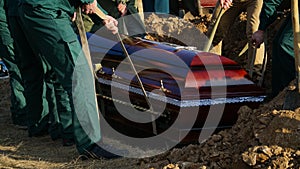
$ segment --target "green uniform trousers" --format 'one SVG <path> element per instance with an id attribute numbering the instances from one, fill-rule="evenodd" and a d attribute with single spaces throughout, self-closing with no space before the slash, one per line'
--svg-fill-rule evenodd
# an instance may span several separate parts
<path id="1" fill-rule="evenodd" d="M 21 74 L 24 81 L 25 90 L 24 95 L 26 99 L 26 109 L 27 116 L 26 121 L 28 128 L 29 136 L 37 136 L 49 132 L 53 140 L 60 137 L 67 138 L 73 138 L 73 132 L 70 124 L 70 120 L 66 121 L 65 114 L 70 114 L 71 110 L 68 97 L 66 92 L 62 87 L 57 81 L 54 73 L 51 69 L 50 65 L 45 62 L 39 59 L 41 58 L 35 57 L 34 53 L 29 46 L 23 31 L 21 29 L 19 16 L 13 16 L 9 17 L 12 33 L 16 42 L 16 47 L 20 62 L 19 64 Z"/>
<path id="2" fill-rule="evenodd" d="M 49 129 L 49 133 L 52 139 L 54 140 L 58 138 L 69 139 L 73 139 L 73 133 L 72 122 L 71 118 L 69 118 L 71 115 L 71 107 L 69 98 L 67 92 L 59 82 L 53 70 L 49 63 L 45 60 L 43 60 L 43 65 L 45 73 L 44 77 L 46 89 L 45 88 L 44 94 L 48 103 L 49 111 L 49 120 L 50 124 Z"/>
<path id="3" fill-rule="evenodd" d="M 289 84 L 295 77 L 295 69 L 294 48 L 294 36 L 292 27 L 292 23 L 291 16 L 289 15 L 282 25 L 275 37 L 273 41 L 272 50 L 272 95 L 275 96 Z"/>
<path id="4" fill-rule="evenodd" d="M 33 55 L 32 51 L 29 47 L 29 43 L 25 40 L 26 38 L 19 24 L 19 17 L 15 16 L 9 17 L 9 22 L 11 30 L 12 35 L 15 41 L 16 47 L 16 53 L 19 58 L 20 62 L 19 66 L 20 70 L 24 83 L 24 95 L 26 99 L 26 106 L 27 120 L 29 136 L 34 136 L 39 135 L 46 132 L 48 128 L 49 116 L 49 108 L 48 103 L 46 99 L 46 86 L 44 83 L 44 72 L 43 65 L 42 61 Z"/>
<path id="5" fill-rule="evenodd" d="M 30 104 L 26 104 L 24 95 L 20 92 L 16 94 L 16 97 L 11 98 L 23 99 L 23 102 L 19 101 L 14 103 L 12 101 L 12 105 L 18 106 L 20 102 L 25 107 L 26 105 L 26 112 L 24 109 L 24 117 L 20 120 L 29 126 L 29 136 L 36 136 L 48 131 L 50 134 L 52 139 L 56 139 L 60 137 L 67 138 L 73 138 L 73 132 L 69 126 L 71 126 L 64 116 L 66 114 L 70 114 L 70 106 L 66 91 L 63 90 L 62 86 L 58 84 L 53 71 L 51 71 L 51 66 L 44 61 L 42 62 L 44 74 L 43 75 L 43 84 L 37 84 L 42 81 L 35 81 L 31 80 L 31 76 L 42 76 L 40 75 L 36 75 L 42 72 L 39 66 L 31 63 L 30 60 L 35 61 L 33 51 L 28 48 L 28 44 L 24 40 L 23 33 L 19 30 L 20 26 L 18 22 L 18 14 L 17 9 L 18 0 L 10 0 L 6 2 L 8 11 L 7 13 L 10 18 L 10 27 L 12 31 L 12 34 L 16 34 L 14 37 L 22 49 L 21 53 L 16 46 L 15 54 L 16 52 L 15 60 L 19 60 L 17 64 L 20 69 L 19 71 L 14 69 L 11 72 L 11 81 L 15 84 L 15 80 L 14 76 L 19 72 L 18 79 L 19 81 L 23 81 L 20 77 L 22 73 L 25 80 L 27 93 L 33 93 L 27 96 L 27 99 Z M 12 95 L 22 88 L 16 85 L 15 85 L 10 88 L 12 88 Z M 31 85 L 40 87 L 35 89 L 30 87 Z M 25 118 L 25 113 L 28 113 L 28 117 Z M 16 111 L 12 109 L 12 114 Z M 61 117 L 60 118 L 58 112 L 60 112 Z M 14 120 L 14 114 L 13 117 L 13 122 L 18 119 Z M 40 105 L 42 102 L 42 108 Z"/>
<path id="6" fill-rule="evenodd" d="M 14 47 L 14 43 L 10 33 L 8 24 L 7 19 L 7 8 L 6 4 L 7 4 L 6 0 L 0 0 L 0 53 L 2 58 L 8 69 L 10 74 L 10 78 L 11 98 L 11 110 L 12 120 L 14 124 L 19 125 L 26 126 L 26 113 L 25 108 L 26 104 L 25 99 L 23 92 L 24 92 L 24 88 L 23 83 L 18 64 L 19 64 L 18 56 L 15 54 Z"/>
<path id="7" fill-rule="evenodd" d="M 27 118 L 25 109 L 26 103 L 25 98 L 23 92 L 24 92 L 24 88 L 21 74 L 18 65 L 19 62 L 17 57 L 15 55 L 14 50 L 13 43 L 7 45 L 1 44 L 0 45 L 1 56 L 3 60 L 9 71 L 10 77 L 11 98 L 11 106 L 10 108 L 11 112 L 12 120 L 14 124 L 23 126 L 27 126 Z"/>
<path id="8" fill-rule="evenodd" d="M 92 144 L 100 140 L 100 126 L 96 99 L 95 95 L 94 80 L 86 59 L 81 50 L 80 44 L 74 31 L 70 20 L 70 16 L 64 11 L 57 9 L 44 8 L 40 6 L 34 7 L 29 4 L 22 4 L 19 9 L 21 24 L 21 28 L 24 32 L 25 38 L 36 56 L 40 57 L 40 59 L 47 61 L 53 70 L 59 82 L 67 92 L 71 107 L 71 113 L 69 117 L 64 117 L 68 120 L 72 120 L 72 125 L 74 137 L 78 151 L 81 153 L 90 148 Z"/>

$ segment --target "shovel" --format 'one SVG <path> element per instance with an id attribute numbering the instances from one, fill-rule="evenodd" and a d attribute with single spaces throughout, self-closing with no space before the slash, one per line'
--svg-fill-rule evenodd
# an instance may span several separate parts
<path id="1" fill-rule="evenodd" d="M 211 21 L 213 24 L 213 25 L 208 34 L 208 41 L 204 47 L 203 51 L 208 52 L 212 44 L 213 39 L 214 37 L 219 23 L 222 15 L 223 15 L 225 11 L 221 6 L 219 2 L 220 1 L 218 1 L 214 10 L 214 11 Z"/>
<path id="2" fill-rule="evenodd" d="M 265 46 L 264 51 L 265 49 L 264 54 L 264 55 L 262 67 L 261 76 L 258 83 L 258 86 L 262 87 L 263 83 L 266 70 L 267 66 L 268 58 L 267 49 L 266 45 L 267 47 L 267 41 L 265 38 Z"/>
<path id="3" fill-rule="evenodd" d="M 253 77 L 254 65 L 255 60 L 257 51 L 257 47 L 254 47 L 253 53 L 252 56 L 250 63 L 249 77 L 250 75 L 251 79 Z"/>
<path id="4" fill-rule="evenodd" d="M 300 48 L 299 50 L 300 44 L 300 36 L 299 19 L 299 15 L 298 0 L 291 0 L 292 21 L 293 22 L 294 42 L 295 63 L 296 73 L 296 84 L 294 88 L 290 90 L 289 91 L 288 89 L 283 107 L 283 108 L 289 110 L 294 110 L 299 107 L 300 107 L 300 75 L 299 77 L 300 71 Z"/>

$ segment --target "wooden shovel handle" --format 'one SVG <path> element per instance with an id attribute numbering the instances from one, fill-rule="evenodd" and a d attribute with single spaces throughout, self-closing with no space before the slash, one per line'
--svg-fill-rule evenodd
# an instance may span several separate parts
<path id="1" fill-rule="evenodd" d="M 95 12 L 97 16 L 104 20 L 107 18 L 107 15 L 104 13 L 98 8 L 97 7 Z"/>
<path id="2" fill-rule="evenodd" d="M 221 18 L 225 11 L 221 6 L 219 2 L 220 1 L 218 1 L 214 10 L 214 12 L 212 20 L 214 22 L 211 28 L 209 29 L 211 29 L 208 34 L 208 40 L 203 49 L 203 51 L 207 52 L 209 51 L 211 46 L 216 32 Z"/>
<path id="3" fill-rule="evenodd" d="M 294 44 L 295 62 L 296 73 L 297 81 L 297 85 L 298 93 L 300 93 L 300 58 L 300 49 L 299 51 L 300 43 L 300 36 L 299 19 L 299 13 L 298 0 L 291 0 L 292 19 L 293 25 L 294 40 Z"/>

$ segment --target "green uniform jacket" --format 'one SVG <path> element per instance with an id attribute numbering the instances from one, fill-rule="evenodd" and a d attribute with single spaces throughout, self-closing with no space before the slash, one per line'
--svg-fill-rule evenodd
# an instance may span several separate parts
<path id="1" fill-rule="evenodd" d="M 20 0 L 21 3 L 26 3 L 31 5 L 35 7 L 41 6 L 46 9 L 58 9 L 62 10 L 66 12 L 71 16 L 74 13 L 75 9 L 74 7 L 76 7 L 82 3 L 86 3 L 88 4 L 93 2 L 93 0 Z"/>
<path id="2" fill-rule="evenodd" d="M 0 0 L 0 44 L 2 44 L 7 45 L 12 43 L 13 42 L 13 38 L 12 40 L 8 27 L 6 13 L 6 4 L 4 4 L 4 0 Z"/>
<path id="3" fill-rule="evenodd" d="M 283 0 L 264 0 L 264 2 L 262 10 L 260 16 L 260 23 L 259 30 L 266 30 L 266 29 L 270 24 L 274 22 L 277 17 L 277 9 L 280 5 Z"/>
<path id="4" fill-rule="evenodd" d="M 273 40 L 272 49 L 272 96 L 275 96 L 295 78 L 294 45 L 294 37 L 292 25 L 292 20 L 290 15 L 288 15 L 279 29 Z M 284 3 L 284 0 L 264 0 L 263 7 L 261 11 L 260 17 L 260 21 L 259 30 L 266 30 L 268 26 L 276 20 L 277 16 L 277 11 L 280 10 L 281 5 Z"/>
<path id="5" fill-rule="evenodd" d="M 267 27 L 276 20 L 277 16 L 277 11 L 280 7 L 284 0 L 264 0 L 264 2 L 262 10 L 260 16 L 260 23 L 259 30 L 266 30 Z M 300 8 L 300 5 L 299 6 Z"/>
<path id="6" fill-rule="evenodd" d="M 17 16 L 17 10 L 18 12 L 17 8 L 17 5 L 14 5 L 19 3 L 19 0 L 9 0 L 7 1 L 6 1 L 8 8 L 8 16 Z"/>

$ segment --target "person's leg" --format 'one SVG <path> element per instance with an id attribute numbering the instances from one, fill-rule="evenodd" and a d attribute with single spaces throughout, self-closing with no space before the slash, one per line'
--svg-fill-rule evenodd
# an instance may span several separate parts
<path id="1" fill-rule="evenodd" d="M 50 109 L 49 116 L 51 124 L 51 125 L 49 129 L 49 133 L 52 139 L 56 139 L 61 138 L 63 139 L 63 145 L 67 146 L 72 144 L 74 138 L 73 135 L 72 116 L 72 111 L 70 103 L 70 100 L 67 92 L 59 82 L 55 74 L 55 73 L 49 63 L 46 60 L 42 63 L 44 63 L 46 72 L 45 77 L 45 81 L 47 88 L 47 98 L 49 105 L 49 111 Z"/>
<path id="2" fill-rule="evenodd" d="M 155 0 L 154 3 L 154 9 L 156 13 L 162 13 L 169 14 L 169 0 Z"/>
<path id="3" fill-rule="evenodd" d="M 71 141 L 69 142 L 71 145 L 73 138 L 73 130 L 71 114 L 71 107 L 69 98 L 67 93 L 59 82 L 53 70 L 49 63 L 45 60 L 43 60 L 43 62 L 45 73 L 46 97 L 48 102 L 49 108 L 49 120 L 50 124 L 49 129 L 49 133 L 52 139 L 55 140 L 59 138 L 63 138 L 63 143 L 64 145 L 68 144 L 66 140 L 67 140 Z"/>
<path id="4" fill-rule="evenodd" d="M 34 52 L 44 58 L 50 64 L 63 87 L 68 93 L 72 110 L 72 114 L 74 130 L 74 137 L 79 153 L 83 153 L 87 150 L 96 142 L 100 140 L 100 128 L 94 87 L 90 85 L 94 85 L 93 75 L 90 80 L 89 72 L 91 74 L 89 67 L 87 67 L 87 61 L 81 51 L 80 45 L 76 35 L 73 30 L 69 15 L 63 12 L 59 14 L 57 11 L 48 9 L 46 13 L 36 8 L 27 5 L 23 5 L 19 8 L 22 24 L 22 28 L 28 36 L 33 34 L 36 36 L 29 36 L 25 37 L 31 42 L 31 46 L 36 50 Z M 77 79 L 74 79 L 73 75 L 74 73 Z M 89 131 L 89 135 L 85 133 Z"/>
<path id="5" fill-rule="evenodd" d="M 59 117 L 58 112 L 55 95 L 55 90 L 54 86 L 53 81 L 50 77 L 51 77 L 50 71 L 47 71 L 49 72 L 45 74 L 45 92 L 44 94 L 48 102 L 49 110 L 49 127 L 48 131 L 50 136 L 52 139 L 53 140 L 57 140 L 55 139 L 61 138 L 61 125 Z"/>
<path id="6" fill-rule="evenodd" d="M 171 15 L 174 15 L 179 16 L 179 1 L 177 0 L 169 0 L 170 12 Z"/>
<path id="7" fill-rule="evenodd" d="M 72 118 L 70 118 L 72 115 L 72 109 L 70 104 L 70 100 L 67 92 L 57 80 L 54 84 L 55 95 L 57 107 L 59 122 L 60 123 L 59 126 L 61 126 L 61 136 L 63 140 L 63 145 L 66 146 L 67 146 L 73 143 L 74 137 L 74 130 L 72 122 Z"/>
<path id="8" fill-rule="evenodd" d="M 10 78 L 11 98 L 11 107 L 10 107 L 12 119 L 13 124 L 23 126 L 27 126 L 27 118 L 25 109 L 26 103 L 24 95 L 24 88 L 21 74 L 18 65 L 19 64 L 16 56 L 14 50 L 13 43 L 6 45 L 0 44 L 0 51 L 2 51 L 1 55 L 3 60 L 9 71 Z"/>
<path id="9" fill-rule="evenodd" d="M 183 6 L 185 10 L 186 8 L 186 14 L 189 10 L 193 16 L 199 16 L 198 7 L 195 1 L 196 0 L 182 0 Z"/>
<path id="10" fill-rule="evenodd" d="M 143 3 L 143 11 L 146 12 L 155 12 L 154 3 L 155 0 L 144 0 L 142 1 Z"/>
<path id="11" fill-rule="evenodd" d="M 264 1 L 258 0 L 255 0 L 246 2 L 247 4 L 247 20 L 246 31 L 248 42 L 248 59 L 246 67 L 247 70 L 249 70 L 251 66 L 251 62 L 253 58 L 255 48 L 254 47 L 251 42 L 253 33 L 258 30 L 259 22 L 259 17 L 263 2 Z M 264 44 L 261 44 L 260 48 L 257 48 L 256 53 L 254 60 L 254 66 L 259 69 L 261 68 L 263 61 L 265 46 Z"/>
<path id="12" fill-rule="evenodd" d="M 19 18 L 13 16 L 9 18 L 9 22 L 12 36 L 15 40 L 17 57 L 19 58 L 20 62 L 19 69 L 20 67 L 20 72 L 22 76 L 24 84 L 24 95 L 26 99 L 26 107 L 28 130 L 29 136 L 37 136 L 46 133 L 48 128 L 48 120 L 49 122 L 48 114 L 49 110 L 47 101 L 45 97 L 44 88 L 45 90 L 44 81 L 44 72 L 41 60 L 34 54 L 30 46 L 31 41 L 27 41 L 24 33 L 19 23 Z M 33 36 L 31 34 L 27 36 Z"/>
<path id="13" fill-rule="evenodd" d="M 216 49 L 213 48 L 214 53 L 221 55 L 221 46 L 222 42 L 229 30 L 231 25 L 233 24 L 236 18 L 240 14 L 242 9 L 240 8 L 241 3 L 235 3 L 233 6 L 226 11 L 224 13 L 221 18 L 214 37 L 212 44 L 213 46 L 217 46 Z"/>
<path id="14" fill-rule="evenodd" d="M 293 35 L 292 22 L 289 15 L 287 20 L 283 23 L 281 28 L 278 31 L 273 41 L 272 52 L 272 95 L 275 96 L 295 78 L 295 67 L 293 39 L 294 39 Z"/>

